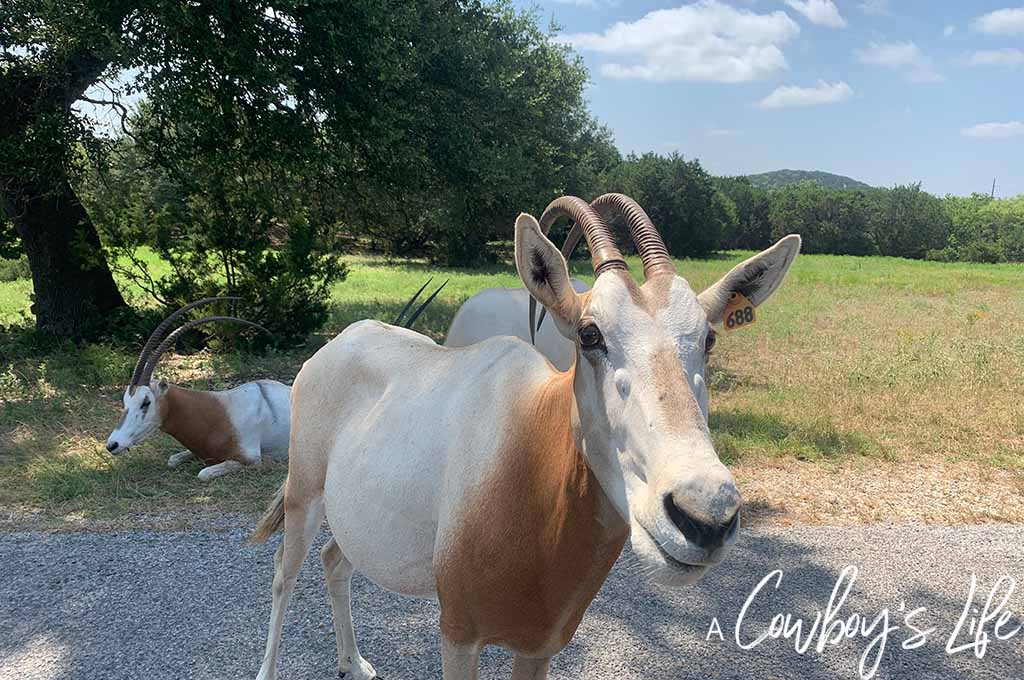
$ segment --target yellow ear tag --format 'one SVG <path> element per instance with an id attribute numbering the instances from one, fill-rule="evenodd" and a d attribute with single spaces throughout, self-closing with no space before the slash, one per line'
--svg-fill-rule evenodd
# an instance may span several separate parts
<path id="1" fill-rule="evenodd" d="M 756 320 L 755 308 L 753 304 L 747 297 L 740 293 L 734 292 L 731 296 L 727 304 L 723 318 L 723 325 L 726 331 L 731 331 L 754 324 Z"/>

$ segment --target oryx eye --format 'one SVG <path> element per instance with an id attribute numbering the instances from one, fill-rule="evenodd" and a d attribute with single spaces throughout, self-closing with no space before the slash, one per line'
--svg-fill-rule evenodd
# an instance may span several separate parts
<path id="1" fill-rule="evenodd" d="M 706 337 L 705 344 L 705 352 L 710 353 L 714 346 L 716 341 L 716 333 L 714 329 L 710 329 Z"/>
<path id="2" fill-rule="evenodd" d="M 589 324 L 584 326 L 579 330 L 578 335 L 580 344 L 583 349 L 593 349 L 598 347 L 602 342 L 602 336 L 600 330 L 593 324 Z"/>
<path id="3" fill-rule="evenodd" d="M 149 408 L 151 401 L 147 398 L 142 402 L 141 407 L 142 410 L 145 411 Z"/>

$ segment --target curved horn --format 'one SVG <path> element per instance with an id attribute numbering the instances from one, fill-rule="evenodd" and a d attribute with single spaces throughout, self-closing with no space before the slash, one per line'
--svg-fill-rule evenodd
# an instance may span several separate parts
<path id="1" fill-rule="evenodd" d="M 566 217 L 575 223 L 586 238 L 591 252 L 592 265 L 596 276 L 611 269 L 628 269 L 627 265 L 615 243 L 614 238 L 601 216 L 585 200 L 572 196 L 565 196 L 556 199 L 549 204 L 541 216 L 539 223 L 542 232 L 546 235 L 555 221 L 560 217 Z"/>
<path id="2" fill-rule="evenodd" d="M 666 246 L 660 234 L 650 218 L 640 205 L 630 197 L 620 193 L 606 193 L 593 200 L 590 205 L 604 218 L 611 214 L 617 214 L 624 217 L 632 239 L 643 264 L 645 279 L 664 273 L 676 273 Z"/>
<path id="3" fill-rule="evenodd" d="M 596 276 L 613 269 L 627 270 L 628 266 L 614 242 L 614 238 L 601 216 L 584 200 L 574 196 L 564 196 L 554 200 L 546 207 L 539 221 L 539 225 L 543 234 L 547 235 L 551 227 L 557 219 L 564 216 L 573 221 L 573 231 L 578 230 L 579 234 L 586 237 L 591 253 L 592 265 Z M 531 343 L 535 343 L 536 300 L 531 296 L 529 306 L 529 318 Z"/>
<path id="4" fill-rule="evenodd" d="M 218 301 L 229 300 L 238 300 L 242 298 L 231 296 L 218 296 L 205 298 L 186 304 L 165 318 L 157 327 L 145 343 L 133 372 L 129 386 L 136 386 L 143 383 L 142 376 L 148 362 L 148 356 L 160 341 L 167 330 L 175 320 L 196 307 Z"/>
<path id="5" fill-rule="evenodd" d="M 168 335 L 155 349 L 152 353 L 141 380 L 141 383 L 148 383 L 152 377 L 155 367 L 163 353 L 186 331 L 198 325 L 215 321 L 232 321 L 254 327 L 269 335 L 273 335 L 270 331 L 256 323 L 232 316 L 209 316 L 187 322 Z"/>
<path id="6" fill-rule="evenodd" d="M 664 242 L 652 221 L 640 205 L 630 197 L 620 193 L 606 193 L 591 202 L 590 206 L 604 218 L 611 214 L 624 216 L 632 239 L 644 266 L 645 279 L 664 273 L 676 273 Z M 573 225 L 561 249 L 562 254 L 568 261 L 583 235 L 578 223 Z M 542 310 L 537 322 L 538 331 L 545 317 L 545 310 Z"/>

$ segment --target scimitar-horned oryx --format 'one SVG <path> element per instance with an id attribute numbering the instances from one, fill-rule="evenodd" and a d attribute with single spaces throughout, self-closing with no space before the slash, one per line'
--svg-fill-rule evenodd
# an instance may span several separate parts
<path id="1" fill-rule="evenodd" d="M 189 448 L 169 457 L 168 465 L 173 468 L 194 457 L 207 464 L 197 476 L 206 481 L 261 462 L 262 454 L 278 460 L 287 459 L 290 427 L 290 387 L 274 380 L 262 380 L 246 383 L 230 390 L 215 392 L 188 390 L 161 380 L 152 380 L 152 375 L 161 357 L 183 333 L 196 326 L 213 321 L 230 321 L 249 325 L 269 334 L 262 326 L 239 318 L 227 316 L 211 316 L 189 321 L 168 334 L 174 323 L 192 309 L 219 301 L 241 299 L 221 296 L 202 299 L 184 306 L 167 317 L 153 332 L 141 352 L 123 399 L 124 408 L 119 422 L 107 440 L 106 448 L 113 455 L 119 454 L 140 443 L 159 428 Z M 409 328 L 445 286 L 446 281 L 404 321 Z M 432 280 L 428 280 L 407 303 L 393 323 L 401 324 L 412 305 Z"/>
<path id="2" fill-rule="evenodd" d="M 488 288 L 472 296 L 461 305 L 450 326 L 444 344 L 450 347 L 466 346 L 496 335 L 512 335 L 534 343 L 537 349 L 559 370 L 567 370 L 576 357 L 575 345 L 550 324 L 543 324 L 545 313 L 543 307 L 536 325 L 535 301 L 525 288 Z M 755 280 L 760 270 L 771 271 L 772 275 L 760 280 L 760 286 L 739 286 L 756 308 L 775 291 L 800 248 L 800 236 L 790 234 L 767 250 L 737 265 L 726 277 L 732 281 Z M 604 218 L 621 216 L 636 244 L 639 235 L 654 227 L 645 210 L 632 199 L 622 194 L 608 192 L 591 202 L 590 206 Z M 557 219 L 568 215 L 560 206 L 561 199 L 555 201 L 545 210 L 539 222 L 545 234 Z M 574 223 L 561 250 L 568 260 L 583 234 L 578 224 Z M 574 290 L 581 293 L 589 289 L 585 283 L 577 279 L 571 279 Z M 712 294 L 709 290 L 698 298 L 705 301 Z M 718 319 L 708 318 L 712 324 L 722 321 L 720 314 Z"/>
<path id="3" fill-rule="evenodd" d="M 550 658 L 568 642 L 629 536 L 640 561 L 657 582 L 669 585 L 691 584 L 722 559 L 737 537 L 741 499 L 731 475 L 716 456 L 690 375 L 702 370 L 711 318 L 726 301 L 726 285 L 765 285 L 773 276 L 762 271 L 754 282 L 724 280 L 703 306 L 684 280 L 667 272 L 667 254 L 642 287 L 633 281 L 608 229 L 584 201 L 565 200 L 588 240 L 597 279 L 591 291 L 578 295 L 571 287 L 565 260 L 529 214 L 520 215 L 515 225 L 515 261 L 524 286 L 550 311 L 560 332 L 574 342 L 579 359 L 563 374 L 524 341 L 509 337 L 493 338 L 465 348 L 444 348 L 422 335 L 374 321 L 354 323 L 306 362 L 294 382 L 289 476 L 252 535 L 260 543 L 283 525 L 284 537 L 276 552 L 269 634 L 259 680 L 275 679 L 283 619 L 301 565 L 326 513 L 333 536 L 320 551 L 333 611 L 340 671 L 348 678 L 371 679 L 376 673 L 357 648 L 350 610 L 350 579 L 356 569 L 389 591 L 439 600 L 444 679 L 475 679 L 479 650 L 486 644 L 499 644 L 515 652 L 513 679 L 545 678 Z M 644 236 L 653 249 L 661 239 L 654 230 Z"/>
<path id="4" fill-rule="evenodd" d="M 119 454 L 140 443 L 159 428 L 188 448 L 169 457 L 168 466 L 175 467 L 194 457 L 207 464 L 197 475 L 205 481 L 260 463 L 262 454 L 281 460 L 287 458 L 290 420 L 290 387 L 270 379 L 250 382 L 229 390 L 216 392 L 189 390 L 170 383 L 164 379 L 153 380 L 152 375 L 161 357 L 185 331 L 201 324 L 217 321 L 229 321 L 245 324 L 267 332 L 262 326 L 233 316 L 210 316 L 189 321 L 168 334 L 175 321 L 194 308 L 223 300 L 238 300 L 234 297 L 212 297 L 190 303 L 174 312 L 158 325 L 143 348 L 123 397 L 123 409 L 120 421 L 107 439 L 106 448 L 111 454 Z"/>

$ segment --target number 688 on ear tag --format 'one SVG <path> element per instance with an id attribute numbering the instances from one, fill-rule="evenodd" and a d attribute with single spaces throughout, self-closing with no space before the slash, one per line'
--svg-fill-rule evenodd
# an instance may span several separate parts
<path id="1" fill-rule="evenodd" d="M 756 315 L 753 303 L 745 296 L 742 293 L 734 292 L 731 296 L 727 304 L 723 318 L 723 326 L 727 331 L 731 331 L 754 324 L 756 321 Z"/>

